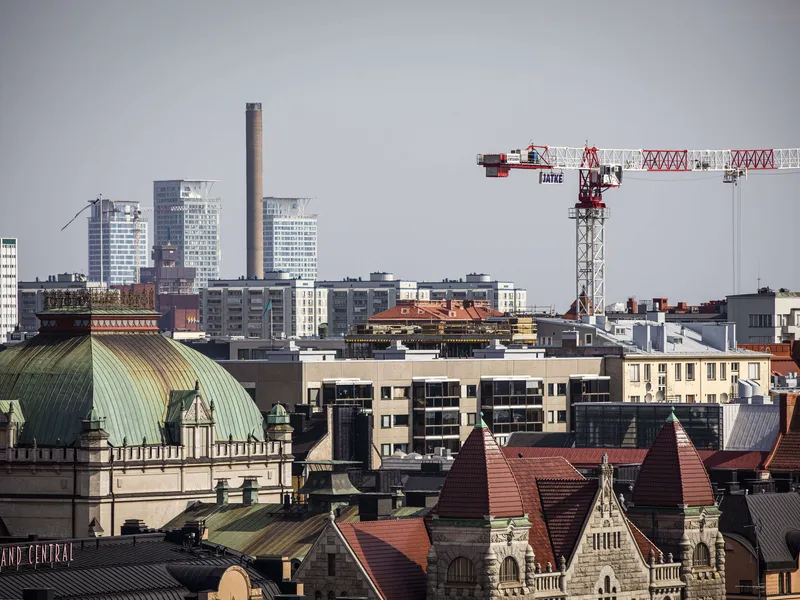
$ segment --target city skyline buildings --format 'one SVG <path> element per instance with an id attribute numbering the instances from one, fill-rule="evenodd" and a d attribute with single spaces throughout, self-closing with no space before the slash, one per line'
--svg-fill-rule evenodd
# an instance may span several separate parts
<path id="1" fill-rule="evenodd" d="M 154 245 L 161 246 L 171 244 L 178 248 L 179 257 L 177 266 L 195 268 L 196 276 L 193 287 L 193 293 L 206 286 L 209 280 L 219 279 L 221 260 L 220 233 L 221 198 L 211 196 L 211 191 L 217 180 L 199 180 L 179 179 L 175 180 L 157 180 L 153 182 L 153 206 L 155 215 L 154 238 Z"/>
<path id="2" fill-rule="evenodd" d="M 263 273 L 283 272 L 299 279 L 316 280 L 318 275 L 317 264 L 317 215 L 307 213 L 306 209 L 310 201 L 310 198 L 289 198 L 263 197 Z"/>
<path id="3" fill-rule="evenodd" d="M 103 282 L 109 285 L 126 285 L 138 282 L 138 269 L 147 266 L 148 248 L 148 222 L 141 216 L 140 202 L 111 200 L 102 197 L 91 204 L 87 231 L 88 247 L 88 281 Z"/>
<path id="4" fill-rule="evenodd" d="M 0 344 L 5 342 L 7 334 L 13 332 L 17 326 L 18 316 L 18 307 L 17 290 L 18 272 L 17 239 L 9 237 L 0 237 Z"/>

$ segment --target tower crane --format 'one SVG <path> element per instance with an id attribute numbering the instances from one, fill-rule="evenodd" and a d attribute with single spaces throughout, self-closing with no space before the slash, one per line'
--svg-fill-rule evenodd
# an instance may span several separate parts
<path id="1" fill-rule="evenodd" d="M 678 173 L 721 172 L 725 183 L 731 183 L 738 188 L 740 178 L 746 178 L 748 170 L 800 169 L 800 149 L 680 150 L 603 149 L 593 147 L 556 147 L 531 144 L 526 148 L 499 154 L 477 154 L 477 164 L 485 168 L 486 177 L 507 177 L 512 169 L 538 170 L 540 183 L 563 183 L 564 170 L 577 170 L 579 178 L 578 202 L 569 211 L 569 218 L 576 221 L 576 317 L 605 314 L 605 221 L 611 214 L 603 199 L 604 191 L 621 186 L 624 171 L 641 171 Z M 734 248 L 734 286 L 737 286 L 736 249 Z M 736 234 L 734 230 L 734 246 L 736 245 Z M 735 219 L 735 199 L 734 195 L 734 223 Z"/>

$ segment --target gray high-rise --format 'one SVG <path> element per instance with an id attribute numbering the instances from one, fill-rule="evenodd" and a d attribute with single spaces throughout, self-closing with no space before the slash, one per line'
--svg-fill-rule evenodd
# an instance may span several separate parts
<path id="1" fill-rule="evenodd" d="M 160 246 L 170 243 L 179 248 L 180 262 L 177 266 L 196 268 L 196 276 L 193 290 L 196 294 L 199 289 L 206 287 L 209 280 L 219 279 L 221 255 L 220 244 L 220 221 L 221 199 L 210 195 L 215 180 L 164 180 L 154 182 L 154 244 Z"/>

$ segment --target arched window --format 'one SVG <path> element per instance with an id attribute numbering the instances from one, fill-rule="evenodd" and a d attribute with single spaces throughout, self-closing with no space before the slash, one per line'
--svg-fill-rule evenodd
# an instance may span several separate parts
<path id="1" fill-rule="evenodd" d="M 605 576 L 604 583 L 604 592 L 608 594 L 609 593 L 611 592 L 610 576 Z"/>
<path id="2" fill-rule="evenodd" d="M 514 558 L 510 557 L 506 557 L 501 565 L 500 574 L 500 582 L 519 582 L 519 569 L 518 564 Z"/>
<path id="3" fill-rule="evenodd" d="M 474 566 L 472 562 L 465 557 L 458 557 L 449 564 L 447 574 L 447 581 L 450 583 L 476 583 L 477 580 Z"/>
<path id="4" fill-rule="evenodd" d="M 694 566 L 705 567 L 710 567 L 710 553 L 708 547 L 702 542 L 697 544 L 694 551 L 693 560 Z"/>

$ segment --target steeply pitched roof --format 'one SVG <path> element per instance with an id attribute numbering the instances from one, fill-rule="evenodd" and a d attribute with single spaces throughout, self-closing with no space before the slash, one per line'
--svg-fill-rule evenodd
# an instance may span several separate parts
<path id="1" fill-rule="evenodd" d="M 426 596 L 427 576 L 426 577 L 427 555 L 431 545 L 423 519 L 407 519 L 391 521 L 374 521 L 359 523 L 337 523 L 338 527 L 353 552 L 385 600 L 424 600 Z"/>
<path id="2" fill-rule="evenodd" d="M 788 537 L 794 532 L 800 533 L 800 494 L 793 492 L 787 493 L 768 493 L 743 496 L 726 495 L 721 502 L 720 509 L 722 513 L 719 526 L 723 534 L 737 534 L 747 539 L 759 551 L 761 563 L 769 570 L 778 569 L 797 568 L 797 549 L 793 548 Z"/>
<path id="3" fill-rule="evenodd" d="M 638 474 L 633 493 L 633 500 L 636 505 L 649 506 L 713 506 L 714 500 L 711 485 L 704 465 L 687 434 L 673 413 L 666 421 L 646 455 Z"/>
<path id="4" fill-rule="evenodd" d="M 469 518 L 480 519 L 486 516 L 501 517 L 521 517 L 524 513 L 520 491 L 509 466 L 490 430 L 479 422 L 478 426 L 471 432 L 455 459 L 446 479 L 439 498 L 437 512 L 440 517 L 451 518 Z"/>
<path id="5" fill-rule="evenodd" d="M 657 546 L 637 527 L 626 515 L 625 519 L 632 533 L 635 542 L 641 553 L 644 560 L 648 562 L 651 550 L 657 558 L 660 552 Z"/>
<path id="6" fill-rule="evenodd" d="M 556 563 L 550 541 L 550 537 L 542 508 L 537 480 L 545 477 L 576 480 L 580 481 L 585 479 L 563 458 L 551 458 L 523 459 L 518 458 L 507 460 L 520 490 L 524 509 L 531 524 L 528 538 L 535 555 L 535 562 L 545 565 L 549 562 L 555 567 Z"/>
<path id="7" fill-rule="evenodd" d="M 767 463 L 767 467 L 771 470 L 776 471 L 800 471 L 800 432 L 788 432 L 779 435 L 775 448 Z"/>
<path id="8" fill-rule="evenodd" d="M 537 481 L 543 514 L 549 531 L 553 554 L 555 558 L 554 569 L 559 563 L 561 556 L 569 559 L 575 547 L 589 511 L 598 492 L 598 482 L 591 480 L 549 480 L 543 479 Z"/>

